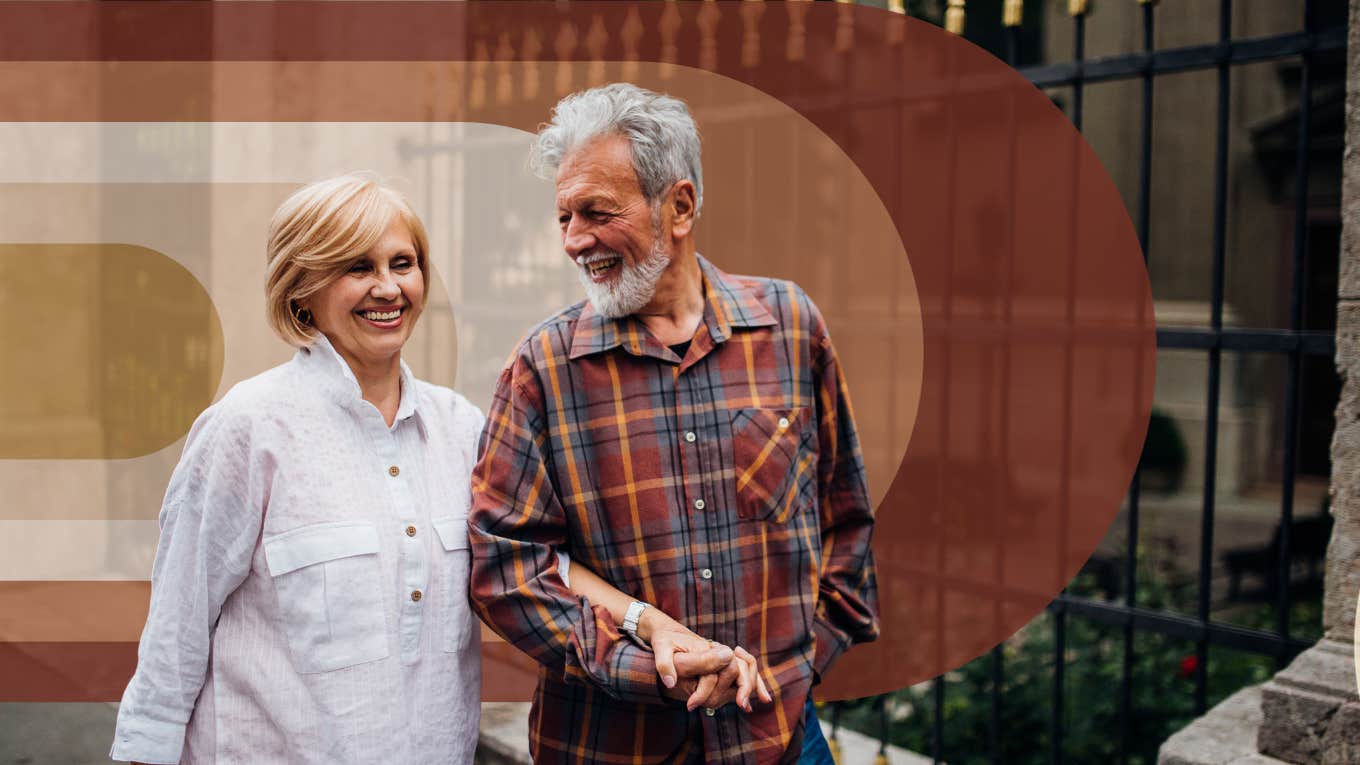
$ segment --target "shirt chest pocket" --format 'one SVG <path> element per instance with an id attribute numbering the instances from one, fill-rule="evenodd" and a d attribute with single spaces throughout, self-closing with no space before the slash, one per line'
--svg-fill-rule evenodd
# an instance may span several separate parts
<path id="1" fill-rule="evenodd" d="M 733 451 L 736 482 L 735 490 L 739 516 L 744 519 L 757 519 L 783 524 L 811 499 L 815 469 L 815 452 L 809 444 L 811 431 L 808 426 L 809 412 L 808 408 L 776 409 L 751 408 L 740 410 L 732 420 Z"/>
<path id="2" fill-rule="evenodd" d="M 467 647 L 473 624 L 468 598 L 470 566 L 470 548 L 466 516 L 435 519 L 432 523 L 440 542 L 441 552 L 437 553 L 438 582 L 443 594 L 441 601 L 446 611 L 440 615 L 440 625 L 443 630 L 442 648 L 446 652 L 459 652 Z"/>
<path id="3" fill-rule="evenodd" d="M 383 577 L 379 557 L 379 540 L 376 526 L 370 523 L 340 522 L 310 525 L 264 539 L 264 552 L 277 595 L 283 624 L 295 669 L 302 674 L 326 672 L 384 658 L 389 654 L 382 588 Z"/>

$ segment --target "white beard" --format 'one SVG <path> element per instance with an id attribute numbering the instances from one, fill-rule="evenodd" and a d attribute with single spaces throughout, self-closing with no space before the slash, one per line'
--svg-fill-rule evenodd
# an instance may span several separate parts
<path id="1" fill-rule="evenodd" d="M 661 242 L 657 240 L 647 258 L 635 264 L 630 264 L 616 253 L 598 253 L 619 257 L 621 273 L 617 281 L 610 283 L 596 283 L 590 277 L 586 267 L 578 265 L 578 276 L 595 311 L 606 318 L 617 319 L 636 313 L 648 304 L 654 296 L 656 285 L 669 263 L 669 259 Z"/>

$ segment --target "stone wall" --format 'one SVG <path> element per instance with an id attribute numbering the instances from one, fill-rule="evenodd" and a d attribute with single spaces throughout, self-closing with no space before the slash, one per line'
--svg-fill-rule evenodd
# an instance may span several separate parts
<path id="1" fill-rule="evenodd" d="M 1332 511 L 1335 522 L 1332 539 L 1328 550 L 1324 604 L 1324 628 L 1329 639 L 1347 643 L 1354 643 L 1357 595 L 1360 591 L 1360 0 L 1352 0 L 1350 7 L 1346 109 L 1346 146 L 1343 163 L 1342 216 L 1337 332 L 1337 366 L 1344 383 L 1336 415 L 1336 426 L 1332 446 Z"/>
<path id="2" fill-rule="evenodd" d="M 1346 145 L 1343 161 L 1342 206 L 1336 364 L 1343 381 L 1331 451 L 1331 510 L 1335 521 L 1327 555 L 1323 613 L 1324 639 L 1303 653 L 1263 686 L 1244 690 L 1168 740 L 1159 753 L 1160 765 L 1260 765 L 1264 763 L 1293 763 L 1297 765 L 1360 765 L 1360 700 L 1357 696 L 1355 649 L 1356 602 L 1360 589 L 1360 0 L 1350 0 L 1346 106 Z"/>

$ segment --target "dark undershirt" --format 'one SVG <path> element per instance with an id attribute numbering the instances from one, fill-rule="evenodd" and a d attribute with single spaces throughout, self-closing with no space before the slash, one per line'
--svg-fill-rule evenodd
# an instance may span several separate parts
<path id="1" fill-rule="evenodd" d="M 687 341 L 682 343 L 669 346 L 674 353 L 683 360 L 692 342 L 693 341 Z"/>

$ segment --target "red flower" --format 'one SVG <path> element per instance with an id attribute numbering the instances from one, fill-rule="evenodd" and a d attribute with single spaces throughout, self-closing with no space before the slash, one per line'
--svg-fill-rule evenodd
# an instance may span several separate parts
<path id="1" fill-rule="evenodd" d="M 1196 672 L 1198 665 L 1198 657 L 1192 654 L 1184 657 L 1180 662 L 1177 676 L 1181 678 L 1190 678 Z"/>

